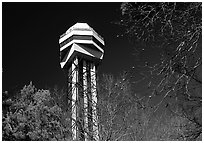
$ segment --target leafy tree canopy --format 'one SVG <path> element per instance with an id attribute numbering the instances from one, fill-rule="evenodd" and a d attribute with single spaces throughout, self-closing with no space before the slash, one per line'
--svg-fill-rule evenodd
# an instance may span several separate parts
<path id="1" fill-rule="evenodd" d="M 12 102 L 8 112 L 3 118 L 3 140 L 59 140 L 67 140 L 69 133 L 69 129 L 67 125 L 62 123 L 63 114 L 62 110 L 56 103 L 53 99 L 49 90 L 37 90 L 31 82 L 28 86 L 24 86 L 24 87 Z"/>

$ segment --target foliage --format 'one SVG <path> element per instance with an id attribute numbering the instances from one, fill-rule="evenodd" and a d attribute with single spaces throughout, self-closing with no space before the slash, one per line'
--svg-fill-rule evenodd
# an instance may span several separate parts
<path id="1" fill-rule="evenodd" d="M 129 82 L 125 76 L 124 74 L 119 80 L 118 78 L 116 82 L 113 77 L 114 76 L 108 75 L 104 75 L 99 88 L 98 93 L 99 91 L 98 97 L 99 121 L 100 135 L 100 139 L 103 140 L 115 140 L 120 139 L 122 135 L 126 133 L 130 125 L 128 120 L 131 113 L 133 107 L 131 94 L 130 90 L 130 86 Z"/>
<path id="2" fill-rule="evenodd" d="M 186 42 L 191 40 L 194 36 L 196 37 L 201 34 L 202 26 L 202 4 L 198 2 L 197 3 L 189 2 L 175 3 L 177 2 L 153 2 L 149 3 L 141 2 L 134 3 L 121 3 L 121 12 L 123 16 L 120 22 L 121 25 L 125 26 L 126 31 L 124 32 L 129 36 L 133 36 L 137 40 L 141 40 L 147 42 L 172 43 L 170 42 L 184 41 Z"/>
<path id="3" fill-rule="evenodd" d="M 188 140 L 186 131 L 196 127 L 185 118 L 176 116 L 167 117 L 164 113 L 162 117 L 156 116 L 152 116 L 155 109 L 145 105 L 149 103 L 142 103 L 138 97 L 132 93 L 131 85 L 126 74 L 123 74 L 121 77 L 116 79 L 110 75 L 104 75 L 100 82 L 98 89 L 98 101 L 97 106 L 99 121 L 99 130 L 100 140 L 112 140 L 116 141 L 139 140 Z M 71 140 L 70 133 L 71 135 L 70 115 L 66 108 L 62 108 L 57 104 L 67 105 L 61 101 L 62 97 L 54 97 L 57 96 L 65 96 L 63 92 L 56 88 L 50 91 L 48 90 L 37 90 L 31 82 L 29 85 L 24 87 L 15 99 L 9 100 L 9 109 L 7 113 L 3 115 L 3 120 L 2 124 L 3 132 L 3 140 L 67 140 Z"/>
<path id="4" fill-rule="evenodd" d="M 102 81 L 100 81 L 99 94 L 99 100 L 98 104 L 99 114 L 99 120 L 100 140 L 125 141 L 151 141 L 155 140 L 156 141 L 161 140 L 165 141 L 190 140 L 188 136 L 189 132 L 187 131 L 192 131 L 196 127 L 195 124 L 184 117 L 175 115 L 167 112 L 172 111 L 168 108 L 164 109 L 161 115 L 153 114 L 155 109 L 148 105 L 148 102 L 145 103 L 140 101 L 140 98 L 132 94 L 131 86 L 127 76 L 123 74 L 119 79 L 115 79 L 110 75 L 104 75 Z"/>
<path id="5" fill-rule="evenodd" d="M 159 107 L 165 104 L 172 113 L 186 119 L 191 125 L 191 129 L 186 129 L 185 136 L 188 140 L 195 140 L 202 134 L 202 104 L 201 85 L 202 87 L 201 70 L 202 65 L 201 60 L 202 55 L 201 53 L 202 45 L 201 41 L 202 33 L 202 3 L 196 2 L 179 3 L 173 2 L 166 2 L 138 3 L 122 3 L 121 6 L 122 19 L 117 23 L 125 28 L 125 34 L 134 42 L 142 42 L 147 45 L 147 48 L 160 48 L 160 61 L 154 65 L 145 64 L 144 68 L 149 69 L 144 79 L 149 81 L 147 87 L 150 92 L 149 101 L 158 96 L 163 96 L 160 102 L 154 106 L 154 112 L 158 110 Z M 140 52 L 144 50 L 137 46 L 136 50 Z"/>
<path id="6" fill-rule="evenodd" d="M 35 141 L 42 140 L 67 140 L 69 136 L 69 130 L 68 126 L 64 125 L 62 121 L 63 114 L 62 110 L 55 102 L 51 96 L 49 90 L 38 90 L 33 86 L 31 81 L 29 85 L 24 87 L 16 98 L 16 99 L 12 101 L 9 112 L 3 116 L 3 123 L 2 121 L 3 129 L 3 140 L 37 140 Z"/>

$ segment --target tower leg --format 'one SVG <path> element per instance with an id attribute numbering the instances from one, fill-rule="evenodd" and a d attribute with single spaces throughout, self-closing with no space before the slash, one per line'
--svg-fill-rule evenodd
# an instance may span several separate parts
<path id="1" fill-rule="evenodd" d="M 73 140 L 76 140 L 77 138 L 77 124 L 76 126 L 77 120 L 77 103 L 78 89 L 76 85 L 78 81 L 78 67 L 77 69 L 78 64 L 78 60 L 76 57 L 72 64 L 72 136 Z"/>
<path id="2" fill-rule="evenodd" d="M 83 83 L 84 97 L 84 123 L 85 137 L 85 141 L 89 140 L 88 139 L 88 134 L 87 136 L 88 128 L 88 100 L 87 95 L 88 97 L 87 92 L 87 69 L 86 62 L 84 59 L 83 64 Z"/>
<path id="3" fill-rule="evenodd" d="M 75 58 L 72 64 L 71 68 L 71 72 L 72 72 L 71 76 L 72 100 L 71 105 L 72 103 L 72 136 L 73 140 L 99 140 L 98 121 L 96 106 L 97 106 L 97 100 L 96 79 L 96 67 L 94 63 L 90 63 L 84 60 L 81 66 L 83 67 L 82 72 L 80 75 L 79 66 L 78 68 L 79 64 L 78 58 Z M 83 105 L 79 105 L 79 87 L 78 86 L 79 80 L 83 80 L 81 84 L 83 83 L 83 90 L 82 95 L 83 93 L 83 98 L 81 99 L 80 100 L 83 100 L 83 103 L 80 102 Z M 83 139 L 79 136 L 81 135 L 80 130 L 78 123 L 79 118 L 83 118 L 84 123 L 83 124 L 82 129 L 83 127 Z M 78 115 L 83 111 L 82 116 L 80 115 L 82 114 Z M 83 78 L 79 78 L 79 75 L 83 76 L 81 77 Z"/>
<path id="4" fill-rule="evenodd" d="M 92 102 L 92 114 L 93 130 L 93 137 L 95 140 L 99 140 L 98 124 L 98 120 L 96 107 L 97 103 L 97 96 L 96 81 L 96 67 L 94 63 L 91 63 L 91 86 Z"/>

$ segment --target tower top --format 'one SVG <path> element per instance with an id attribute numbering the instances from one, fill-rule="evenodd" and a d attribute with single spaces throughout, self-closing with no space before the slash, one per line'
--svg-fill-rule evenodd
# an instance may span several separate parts
<path id="1" fill-rule="evenodd" d="M 86 31 L 91 31 L 95 34 L 101 39 L 104 40 L 102 36 L 101 36 L 92 28 L 86 23 L 80 23 L 78 22 L 72 26 L 64 33 L 59 37 L 61 38 L 68 34 L 74 30 L 78 30 L 81 31 L 79 30 Z"/>
<path id="2" fill-rule="evenodd" d="M 66 34 L 67 34 L 73 30 L 81 29 L 82 31 L 82 29 L 86 30 L 84 29 L 91 30 L 93 29 L 86 23 L 77 23 L 75 24 L 69 28 L 66 32 Z"/>
<path id="3" fill-rule="evenodd" d="M 104 52 L 103 48 L 105 44 L 104 41 L 104 39 L 97 33 L 96 33 L 94 29 L 90 27 L 87 23 L 76 23 L 68 29 L 65 33 L 61 35 L 59 40 L 60 48 L 60 59 L 61 68 L 64 68 L 65 65 L 70 65 L 68 64 L 72 62 L 72 60 L 75 56 L 79 56 L 84 58 L 88 60 L 94 61 L 94 62 L 102 60 Z"/>

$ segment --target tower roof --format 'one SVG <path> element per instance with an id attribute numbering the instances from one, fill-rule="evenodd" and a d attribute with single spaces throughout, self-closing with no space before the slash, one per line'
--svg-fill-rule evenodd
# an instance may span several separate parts
<path id="1" fill-rule="evenodd" d="M 74 30 L 79 29 L 83 29 L 92 30 L 92 28 L 86 23 L 77 23 L 75 24 L 69 28 L 66 32 L 66 34 L 67 34 L 73 30 L 76 29 Z"/>
<path id="2" fill-rule="evenodd" d="M 77 55 L 82 55 L 87 58 L 91 57 L 92 59 L 101 60 L 102 60 L 104 52 L 103 48 L 105 44 L 104 41 L 104 39 L 98 34 L 86 23 L 76 23 L 67 30 L 64 34 L 60 36 L 59 42 L 60 46 L 60 57 L 61 61 L 60 63 L 62 68 L 64 67 L 66 63 L 70 63 L 73 57 Z"/>
<path id="3" fill-rule="evenodd" d="M 102 39 L 103 42 L 104 40 L 102 36 L 101 36 L 92 28 L 86 23 L 80 23 L 78 22 L 72 26 L 64 33 L 60 36 L 60 39 L 64 37 L 64 36 L 68 34 L 74 30 L 80 30 L 87 31 L 91 31 L 95 34 L 101 39 Z"/>

